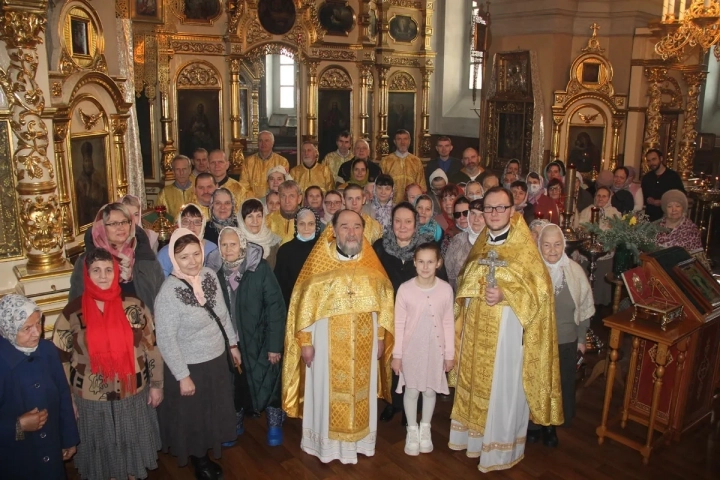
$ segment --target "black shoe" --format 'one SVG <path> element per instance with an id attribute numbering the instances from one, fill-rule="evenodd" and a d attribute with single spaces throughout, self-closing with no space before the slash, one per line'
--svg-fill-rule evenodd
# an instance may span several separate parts
<path id="1" fill-rule="evenodd" d="M 380 421 L 387 422 L 391 421 L 394 416 L 396 412 L 392 405 L 387 405 L 383 411 L 380 417 Z"/>
<path id="2" fill-rule="evenodd" d="M 556 432 L 555 426 L 542 426 L 542 440 L 544 445 L 551 448 L 554 448 L 558 446 L 559 442 Z"/>
<path id="3" fill-rule="evenodd" d="M 195 478 L 198 480 L 222 480 L 222 467 L 209 459 L 208 455 L 201 457 L 191 457 L 191 460 L 195 474 Z"/>
<path id="4" fill-rule="evenodd" d="M 527 443 L 536 443 L 541 439 L 542 433 L 542 429 L 538 428 L 539 429 L 528 429 L 527 432 L 527 440 L 526 438 Z"/>

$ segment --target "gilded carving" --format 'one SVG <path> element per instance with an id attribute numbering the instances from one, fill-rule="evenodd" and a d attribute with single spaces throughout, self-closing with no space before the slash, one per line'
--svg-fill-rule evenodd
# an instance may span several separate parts
<path id="1" fill-rule="evenodd" d="M 695 141 L 698 133 L 696 127 L 698 119 L 699 101 L 700 92 L 702 84 L 705 80 L 707 72 L 684 72 L 683 76 L 688 87 L 685 112 L 682 131 L 682 139 L 680 142 L 680 149 L 678 157 L 678 164 L 677 168 L 684 178 L 688 178 L 688 174 L 692 173 L 695 150 Z"/>
<path id="2" fill-rule="evenodd" d="M 0 221 L 3 225 L 0 229 L 0 259 L 18 257 L 22 255 L 22 241 L 18 221 L 15 184 L 12 173 L 13 169 L 12 163 L 10 134 L 10 130 L 7 122 L 3 120 L 0 124 Z"/>
<path id="3" fill-rule="evenodd" d="M 22 198 L 20 205 L 20 218 L 24 233 L 25 245 L 28 250 L 36 250 L 47 254 L 63 246 L 62 225 L 59 204 L 56 195 L 49 195 L 46 201 L 41 194 L 33 198 Z"/>
<path id="4" fill-rule="evenodd" d="M 82 108 L 78 108 L 79 115 L 82 122 L 85 128 L 85 130 L 90 131 L 97 123 L 97 122 L 103 118 L 104 112 L 100 111 L 94 114 L 87 114 L 83 112 Z"/>
<path id="5" fill-rule="evenodd" d="M 214 68 L 198 63 L 192 63 L 183 68 L 178 75 L 177 82 L 177 87 L 213 86 L 220 86 L 220 81 L 217 72 Z"/>
<path id="6" fill-rule="evenodd" d="M 249 46 L 256 43 L 261 41 L 270 39 L 272 35 L 262 28 L 258 21 L 257 17 L 250 22 L 245 31 L 246 45 Z"/>
<path id="7" fill-rule="evenodd" d="M 390 0 L 386 2 L 393 6 L 397 7 L 412 8 L 420 10 L 424 8 L 423 2 L 414 0 Z M 432 9 L 431 5 L 427 8 Z"/>
<path id="8" fill-rule="evenodd" d="M 125 19 L 129 18 L 128 0 L 115 0 L 115 17 L 121 19 Z"/>
<path id="9" fill-rule="evenodd" d="M 0 35 L 3 39 L 9 48 L 34 48 L 43 41 L 41 36 L 45 29 L 46 25 L 46 18 L 38 12 L 15 10 L 5 10 L 0 18 Z"/>
<path id="10" fill-rule="evenodd" d="M 51 86 L 51 92 L 54 97 L 58 97 L 62 96 L 62 83 L 60 82 L 53 82 Z"/>
<path id="11" fill-rule="evenodd" d="M 177 53 L 213 54 L 222 55 L 225 53 L 224 45 L 217 43 L 213 43 L 173 40 L 171 43 L 171 48 Z"/>
<path id="12" fill-rule="evenodd" d="M 394 91 L 415 91 L 417 88 L 416 83 L 414 79 L 409 73 L 405 72 L 397 72 L 391 76 L 389 80 L 389 90 Z"/>
<path id="13" fill-rule="evenodd" d="M 324 60 L 341 60 L 356 61 L 356 52 L 348 50 L 319 49 L 318 49 L 311 49 L 311 56 L 317 58 Z"/>
<path id="14" fill-rule="evenodd" d="M 229 0 L 226 7 L 228 27 L 227 28 L 227 35 L 236 35 L 238 30 L 239 22 L 245 11 L 245 2 L 238 0 Z"/>
<path id="15" fill-rule="evenodd" d="M 678 82 L 674 77 L 668 76 L 660 87 L 663 98 L 663 102 L 662 103 L 664 108 L 678 110 L 682 109 L 682 92 Z M 665 97 L 667 97 L 667 101 L 665 101 Z"/>
<path id="16" fill-rule="evenodd" d="M 648 107 L 646 113 L 646 122 L 643 146 L 643 158 L 646 151 L 652 148 L 658 148 L 660 145 L 659 133 L 662 120 L 661 108 L 662 100 L 661 84 L 667 79 L 668 69 L 664 67 L 645 67 L 644 73 L 648 80 Z M 645 162 L 643 164 L 643 171 L 647 173 L 648 167 Z"/>
<path id="17" fill-rule="evenodd" d="M 383 59 L 388 64 L 396 66 L 419 67 L 421 66 L 421 60 L 417 58 L 407 57 L 402 57 L 384 56 Z M 432 66 L 431 62 L 428 66 Z"/>
<path id="18" fill-rule="evenodd" d="M 319 88 L 324 89 L 341 89 L 343 90 L 352 89 L 352 81 L 347 72 L 339 68 L 327 68 L 320 77 Z"/>

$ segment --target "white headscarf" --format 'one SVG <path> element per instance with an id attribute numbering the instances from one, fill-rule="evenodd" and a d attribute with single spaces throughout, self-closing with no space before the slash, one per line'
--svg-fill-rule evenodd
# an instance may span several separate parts
<path id="1" fill-rule="evenodd" d="M 40 310 L 36 303 L 24 296 L 17 294 L 9 294 L 0 299 L 0 336 L 7 339 L 16 349 L 27 355 L 35 351 L 38 347 L 21 347 L 17 345 L 17 335 L 19 331 L 33 313 Z"/>
<path id="2" fill-rule="evenodd" d="M 555 293 L 559 293 L 563 289 L 564 277 L 563 268 L 567 267 L 570 261 L 565 251 L 565 239 L 560 227 L 552 223 L 548 223 L 541 230 L 538 236 L 537 244 L 542 256 L 542 251 L 541 246 L 543 235 L 550 232 L 551 229 L 555 229 L 559 232 L 562 239 L 562 243 L 563 253 L 558 262 L 552 264 L 547 262 L 543 256 L 543 260 L 549 272 L 553 285 Z"/>
<path id="3" fill-rule="evenodd" d="M 263 209 L 263 219 L 260 230 L 257 234 L 255 234 L 249 231 L 242 217 L 242 206 L 241 206 L 238 212 L 237 219 L 237 226 L 240 232 L 245 238 L 247 242 L 251 242 L 261 246 L 263 249 L 263 258 L 267 259 L 270 254 L 273 247 L 281 242 L 280 237 L 273 233 L 269 228 L 265 222 L 265 212 Z M 258 200 L 256 199 L 248 199 L 243 202 L 243 205 L 251 200 Z"/>
<path id="4" fill-rule="evenodd" d="M 204 238 L 204 234 L 207 221 L 202 212 L 202 211 L 198 205 L 194 203 L 189 203 L 182 206 L 177 215 L 177 220 L 176 222 L 177 228 L 182 228 L 182 218 L 183 214 L 187 207 L 191 206 L 195 207 L 198 211 L 202 220 L 202 225 L 200 234 L 198 236 L 201 240 Z"/>

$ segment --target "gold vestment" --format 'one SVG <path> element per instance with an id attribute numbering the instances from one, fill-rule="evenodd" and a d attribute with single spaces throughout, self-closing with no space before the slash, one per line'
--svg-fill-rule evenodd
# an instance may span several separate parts
<path id="1" fill-rule="evenodd" d="M 563 415 L 553 286 L 539 252 L 535 247 L 529 230 L 520 214 L 515 213 L 511 219 L 511 225 L 507 241 L 501 245 L 488 245 L 486 234 L 481 234 L 471 251 L 458 279 L 455 310 L 457 364 L 450 376 L 450 383 L 456 387 L 454 403 L 451 418 L 472 430 L 484 434 L 490 399 L 496 353 L 503 307 L 511 307 L 524 329 L 523 338 L 524 352 L 522 373 L 523 385 L 530 411 L 530 420 L 539 425 L 559 425 L 563 423 Z M 495 306 L 488 306 L 485 300 L 485 285 L 488 266 L 478 264 L 478 260 L 486 258 L 489 250 L 496 250 L 500 260 L 507 261 L 508 266 L 496 268 L 496 279 L 505 299 Z"/>
<path id="2" fill-rule="evenodd" d="M 424 169 L 422 162 L 417 156 L 409 154 L 403 159 L 392 153 L 382 158 L 380 165 L 382 173 L 392 176 L 394 183 L 394 203 L 397 204 L 405 200 L 405 189 L 407 185 L 414 183 L 418 184 L 423 192 L 427 191 Z"/>
<path id="3" fill-rule="evenodd" d="M 303 413 L 305 381 L 305 365 L 301 357 L 301 346 L 311 345 L 310 333 L 302 331 L 322 318 L 328 318 L 328 351 L 316 350 L 316 355 L 328 355 L 329 367 L 329 439 L 356 442 L 369 434 L 370 404 L 378 395 L 391 403 L 391 367 L 394 327 L 394 297 L 392 285 L 370 244 L 364 241 L 362 252 L 357 260 L 342 261 L 338 259 L 332 228 L 328 228 L 322 234 L 301 270 L 291 297 L 286 326 L 285 353 L 283 368 L 283 409 L 290 417 L 301 418 Z M 378 340 L 384 339 L 384 350 L 381 361 L 371 357 L 374 339 L 372 312 L 377 314 Z M 371 361 L 378 361 L 378 392 L 370 392 Z"/>
<path id="4" fill-rule="evenodd" d="M 304 193 L 309 186 L 317 186 L 321 188 L 324 195 L 327 191 L 335 189 L 335 179 L 329 168 L 323 164 L 316 163 L 312 168 L 308 168 L 303 164 L 297 165 L 290 170 L 290 175 L 299 185 Z"/>
<path id="5" fill-rule="evenodd" d="M 279 166 L 283 167 L 287 173 L 289 170 L 289 163 L 286 158 L 273 152 L 270 157 L 266 160 L 261 159 L 257 153 L 246 158 L 241 167 L 240 182 L 247 192 L 248 198 L 263 198 L 268 190 L 267 177 L 268 170 L 274 167 Z"/>
<path id="6" fill-rule="evenodd" d="M 327 154 L 324 158 L 321 163 L 328 166 L 334 178 L 339 177 L 339 170 L 342 164 L 354 158 L 354 154 L 349 150 L 347 156 L 344 157 L 339 154 L 338 151 L 334 151 Z"/>
<path id="7" fill-rule="evenodd" d="M 376 220 L 366 213 L 361 213 L 362 218 L 365 220 L 364 236 L 368 241 L 371 245 L 377 240 L 382 237 L 384 232 L 381 224 Z"/>
<path id="8" fill-rule="evenodd" d="M 280 211 L 276 211 L 267 215 L 265 221 L 269 229 L 275 234 L 281 238 L 281 246 L 294 238 L 295 234 L 295 221 L 294 217 L 290 219 L 283 217 Z"/>
<path id="9" fill-rule="evenodd" d="M 229 177 L 225 177 L 227 178 L 226 182 L 222 185 L 218 185 L 218 188 L 225 188 L 229 190 L 232 194 L 235 200 L 235 209 L 238 213 L 242 204 L 248 196 L 246 188 L 239 182 Z"/>

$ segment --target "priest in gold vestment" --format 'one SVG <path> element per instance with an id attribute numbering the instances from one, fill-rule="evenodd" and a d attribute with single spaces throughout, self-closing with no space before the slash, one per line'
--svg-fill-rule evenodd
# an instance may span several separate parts
<path id="1" fill-rule="evenodd" d="M 394 140 L 397 150 L 384 157 L 380 163 L 380 168 L 382 172 L 391 176 L 394 181 L 394 192 L 393 203 L 397 204 L 403 201 L 405 196 L 405 188 L 410 184 L 414 183 L 418 184 L 423 192 L 427 192 L 427 188 L 422 160 L 408 151 L 411 141 L 409 132 L 405 130 L 399 130 L 395 133 Z"/>
<path id="2" fill-rule="evenodd" d="M 456 366 L 449 379 L 455 386 L 449 447 L 454 450 L 465 450 L 468 457 L 480 457 L 478 469 L 483 472 L 511 468 L 523 458 L 529 419 L 537 424 L 546 426 L 563 424 L 563 416 L 553 286 L 538 250 L 521 215 L 514 214 L 512 194 L 501 187 L 494 187 L 485 194 L 484 213 L 488 232 L 478 238 L 459 277 L 456 299 Z M 477 262 L 487 262 L 491 249 L 497 253 L 498 259 L 507 265 L 494 267 L 497 287 L 488 286 L 487 277 L 490 267 Z"/>
<path id="3" fill-rule="evenodd" d="M 303 417 L 302 450 L 317 457 L 324 463 L 339 460 L 345 464 L 357 464 L 357 454 L 374 456 L 377 433 L 377 396 L 390 401 L 391 372 L 390 368 L 394 328 L 394 298 L 392 285 L 371 246 L 363 237 L 362 219 L 357 213 L 341 209 L 333 217 L 333 227 L 325 230 L 306 261 L 293 289 L 287 320 L 283 374 L 283 410 L 291 417 Z"/>
<path id="4" fill-rule="evenodd" d="M 268 131 L 261 131 L 258 136 L 258 152 L 247 157 L 241 166 L 240 183 L 247 192 L 247 198 L 255 197 L 259 199 L 264 197 L 268 192 L 267 177 L 268 172 L 271 168 L 279 166 L 282 167 L 287 171 L 290 169 L 288 160 L 283 156 L 273 152 L 274 142 L 274 135 Z"/>

